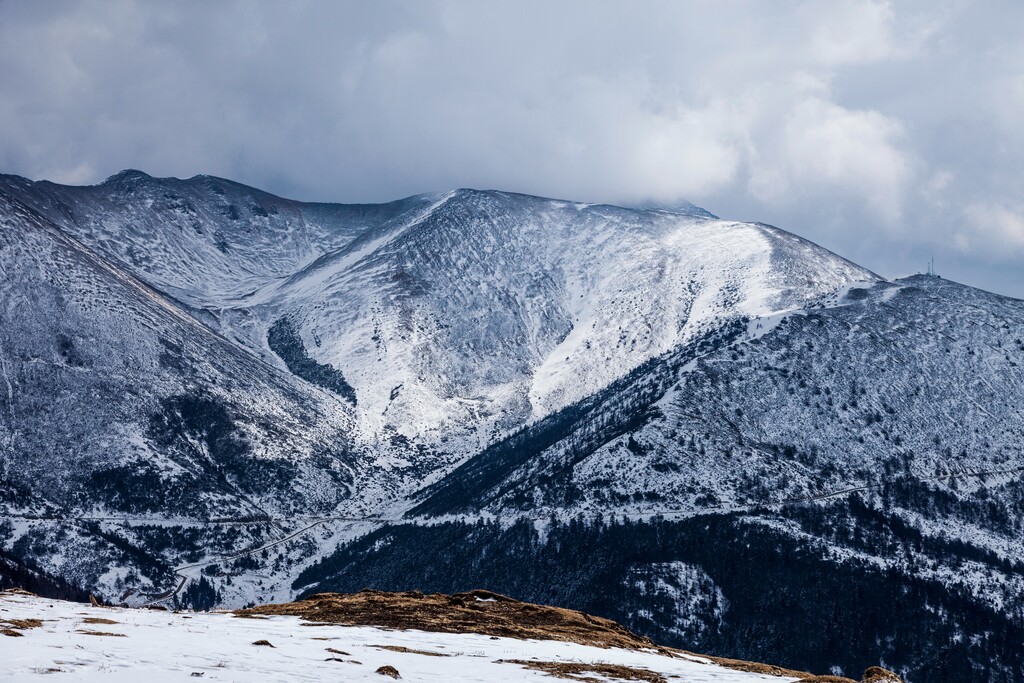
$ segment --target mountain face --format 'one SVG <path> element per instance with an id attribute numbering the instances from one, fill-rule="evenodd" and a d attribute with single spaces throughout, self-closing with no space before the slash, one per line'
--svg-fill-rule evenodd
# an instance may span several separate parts
<path id="1" fill-rule="evenodd" d="M 770 226 L 721 220 L 696 207 L 631 209 L 470 190 L 412 197 L 380 206 L 293 202 L 217 178 L 158 179 L 128 170 L 92 187 L 69 187 L 0 175 L 0 469 L 0 569 L 132 604 L 161 600 L 197 607 L 287 599 L 311 590 L 418 589 L 452 592 L 478 587 L 609 616 L 670 644 L 815 670 L 854 671 L 878 656 L 909 680 L 1017 680 L 1024 675 L 1024 601 L 1023 488 L 1024 303 L 925 275 L 889 282 L 807 241 Z"/>
<path id="2" fill-rule="evenodd" d="M 752 320 L 734 336 L 735 341 L 700 356 L 685 346 L 604 391 L 593 408 L 577 416 L 554 418 L 481 452 L 434 487 L 414 511 L 437 516 L 482 509 L 500 516 L 521 512 L 545 515 L 557 510 L 581 514 L 590 509 L 612 510 L 630 515 L 687 514 L 709 510 L 744 510 L 763 505 L 828 496 L 852 487 L 871 491 L 903 479 L 923 482 L 965 479 L 955 484 L 970 492 L 1011 479 L 1023 468 L 1021 404 L 1006 398 L 1024 396 L 1024 303 L 923 275 L 897 281 L 847 288 L 819 305 L 782 317 Z M 563 434 L 549 446 L 542 439 L 556 426 Z M 517 450 L 515 462 L 506 458 L 512 443 Z"/>

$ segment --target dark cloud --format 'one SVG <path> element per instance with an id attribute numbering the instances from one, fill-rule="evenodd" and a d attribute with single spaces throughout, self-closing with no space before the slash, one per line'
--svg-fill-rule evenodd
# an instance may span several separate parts
<path id="1" fill-rule="evenodd" d="M 1024 8 L 1020 2 L 832 2 L 828 3 L 354 2 L 0 2 L 0 170 L 73 183 L 90 183 L 129 166 L 157 175 L 217 174 L 302 199 L 370 201 L 459 186 L 492 187 L 591 201 L 632 202 L 689 199 L 725 217 L 763 220 L 794 230 L 888 276 L 920 270 L 931 255 L 949 277 L 1024 297 L 1024 123 L 1024 44 L 1018 39 Z"/>

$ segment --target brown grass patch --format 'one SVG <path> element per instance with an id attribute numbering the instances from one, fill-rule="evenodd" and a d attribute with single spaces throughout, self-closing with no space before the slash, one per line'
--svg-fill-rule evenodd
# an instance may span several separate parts
<path id="1" fill-rule="evenodd" d="M 325 649 L 326 651 L 333 654 L 345 656 L 351 656 L 350 653 L 340 650 L 333 648 L 329 647 Z"/>
<path id="2" fill-rule="evenodd" d="M 591 664 L 572 662 L 550 662 L 527 660 L 498 660 L 499 663 L 517 664 L 526 668 L 543 672 L 554 677 L 577 681 L 584 681 L 594 683 L 603 683 L 608 679 L 627 681 L 639 681 L 643 683 L 667 683 L 667 679 L 660 673 L 637 667 L 629 667 L 620 665 L 596 663 Z M 594 675 L 602 677 L 597 679 Z"/>
<path id="3" fill-rule="evenodd" d="M 82 623 L 86 624 L 105 625 L 109 625 L 118 624 L 119 622 L 110 619 L 97 617 L 87 617 L 82 620 Z"/>
<path id="4" fill-rule="evenodd" d="M 878 666 L 870 666 L 864 673 L 862 679 L 862 683 L 902 683 L 902 679 L 896 673 Z"/>
<path id="5" fill-rule="evenodd" d="M 255 646 L 269 647 L 274 648 L 274 646 L 268 640 L 264 639 L 260 639 L 251 643 Z"/>
<path id="6" fill-rule="evenodd" d="M 376 645 L 370 645 L 370 647 L 396 652 L 438 657 L 450 657 L 450 654 L 436 652 L 416 649 L 395 645 L 386 645 L 378 644 Z"/>
<path id="7" fill-rule="evenodd" d="M 236 612 L 245 615 L 288 615 L 301 617 L 310 622 L 370 626 L 407 630 L 411 629 L 447 633 L 472 633 L 521 639 L 540 639 L 573 642 L 607 648 L 668 650 L 610 620 L 585 614 L 578 611 L 521 602 L 489 591 L 478 590 L 452 595 L 411 592 L 393 593 L 371 590 L 365 590 L 355 594 L 318 594 L 298 602 L 256 607 Z"/>
<path id="8" fill-rule="evenodd" d="M 399 679 L 400 675 L 398 671 L 395 667 L 389 665 L 385 665 L 380 667 L 376 671 L 376 673 L 381 675 L 388 676 L 395 679 Z"/>
<path id="9" fill-rule="evenodd" d="M 41 627 L 43 623 L 43 620 L 35 618 L 29 618 L 27 619 L 0 619 L 0 625 L 6 628 L 22 630 Z"/>
<path id="10" fill-rule="evenodd" d="M 693 653 L 685 651 L 678 651 L 685 654 L 706 659 L 724 668 L 738 671 L 775 676 L 813 679 L 814 675 L 808 672 L 793 670 L 774 665 Z"/>
<path id="11" fill-rule="evenodd" d="M 78 629 L 76 632 L 80 634 L 94 636 L 124 637 L 128 637 L 125 634 L 119 633 L 99 631 L 92 630 Z"/>
<path id="12" fill-rule="evenodd" d="M 860 683 L 903 683 L 901 678 L 896 674 L 888 670 L 875 666 L 871 666 L 865 672 Z M 856 681 L 843 677 L 826 675 L 824 676 L 808 676 L 797 681 L 794 683 L 857 683 Z"/>
<path id="13" fill-rule="evenodd" d="M 33 618 L 27 619 L 0 619 L 0 635 L 12 637 L 22 637 L 25 635 L 21 631 L 28 629 L 41 627 L 44 620 Z M 4 591 L 7 592 L 13 592 L 14 588 L 12 591 Z"/>

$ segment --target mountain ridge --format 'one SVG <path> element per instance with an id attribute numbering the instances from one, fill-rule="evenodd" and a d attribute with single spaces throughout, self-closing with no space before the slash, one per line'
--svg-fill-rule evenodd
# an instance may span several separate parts
<path id="1" fill-rule="evenodd" d="M 245 286 L 218 284 L 221 271 L 200 270 L 208 295 L 188 290 L 196 259 L 225 262 L 211 241 L 220 223 L 234 223 L 232 211 L 242 219 L 242 233 L 266 230 L 290 240 L 292 220 L 244 212 L 252 198 L 236 197 L 225 206 L 222 195 L 207 193 L 203 202 L 182 192 L 155 190 L 163 181 L 128 170 L 99 185 L 74 190 L 94 193 L 105 186 L 130 185 L 130 205 L 148 204 L 153 212 L 183 224 L 177 232 L 142 230 L 117 219 L 110 237 L 99 236 L 97 224 L 110 222 L 109 198 L 94 208 L 83 200 L 76 205 L 80 218 L 65 220 L 65 227 L 154 286 L 180 299 L 213 327 L 271 362 L 275 358 L 267 344 L 269 329 L 283 317 L 290 318 L 313 361 L 339 368 L 357 394 L 371 392 L 367 411 L 360 411 L 362 428 L 387 439 L 394 430 L 406 438 L 445 428 L 474 443 L 464 426 L 483 410 L 495 416 L 511 410 L 514 417 L 489 419 L 488 431 L 508 429 L 509 420 L 540 416 L 580 398 L 652 356 L 666 351 L 691 331 L 598 339 L 580 325 L 608 325 L 594 310 L 617 305 L 615 293 L 645 287 L 658 298 L 619 323 L 663 330 L 692 314 L 699 326 L 704 315 L 732 316 L 731 305 L 762 312 L 775 301 L 802 296 L 800 287 L 819 294 L 832 285 L 815 287 L 814 277 L 827 282 L 832 273 L 813 273 L 795 289 L 766 282 L 761 292 L 747 292 L 748 301 L 728 302 L 738 284 L 724 275 L 736 267 L 719 263 L 717 272 L 701 275 L 702 268 L 732 256 L 701 253 L 687 261 L 680 251 L 690 238 L 671 231 L 678 220 L 693 220 L 695 227 L 714 219 L 574 203 L 493 191 L 459 190 L 439 195 L 418 195 L 360 213 L 363 227 L 339 231 L 324 224 L 304 230 L 336 236 L 312 252 L 300 236 L 297 250 L 276 246 L 278 269 L 257 277 L 246 264 Z M 842 277 L 875 278 L 873 274 L 778 229 L 720 221 L 709 223 L 704 240 L 721 231 L 719 252 L 783 255 L 780 274 L 798 251 L 812 249 Z M 455 297 L 459 311 L 492 309 L 505 316 L 502 322 L 515 345 L 466 330 L 445 332 L 448 321 L 458 318 L 455 304 L 439 308 L 438 302 Z M 649 253 L 654 269 L 626 265 L 636 276 L 607 277 L 625 264 L 618 252 L 639 248 Z M 390 388 L 380 387 L 375 361 L 362 340 L 375 337 L 389 376 L 398 378 Z M 604 225 L 613 227 L 607 247 L 587 248 L 580 238 Z M 497 352 L 503 363 L 492 363 L 494 379 L 480 386 L 475 368 Z M 172 238 L 188 246 L 164 251 L 158 263 L 145 256 L 155 243 Z M 576 376 L 598 375 L 575 389 L 578 380 L 562 372 L 564 352 L 580 365 Z M 461 371 L 441 359 L 422 366 L 424 357 L 456 358 L 468 352 L 472 365 Z M 552 272 L 556 279 L 505 278 L 517 269 L 521 274 Z M 202 186 L 211 179 L 169 180 L 169 187 Z M 333 302 L 361 300 L 360 311 L 334 306 Z M 491 291 L 474 292 L 464 285 L 469 276 Z M 543 251 L 536 246 L 558 238 L 564 246 Z M 509 268 L 493 269 L 494 256 L 509 259 Z M 413 414 L 422 416 L 434 414 L 412 432 Z M 397 307 L 388 299 L 365 297 L 366 291 L 400 299 Z M 452 335 L 476 340 L 464 349 Z M 458 273 L 458 279 L 438 279 L 437 273 Z M 567 232 L 554 226 L 583 221 Z M 682 288 L 664 278 L 682 277 Z M 361 328 L 337 337 L 337 329 Z M 575 252 L 583 258 L 566 260 L 564 254 Z M 471 224 L 480 236 L 462 232 Z M 350 212 L 350 207 L 336 207 L 334 213 Z M 332 276 L 326 264 L 337 259 Z M 179 198 L 160 204 L 168 193 Z M 393 420 L 379 415 L 399 411 Z M 202 222 L 216 215 L 216 226 Z M 459 272 L 475 263 L 474 273 Z M 292 207 L 307 205 L 280 199 Z M 675 291 L 655 294 L 668 285 Z M 645 225 L 660 225 L 653 234 Z M 182 264 L 169 272 L 167 263 Z M 693 287 L 704 281 L 706 292 Z"/>

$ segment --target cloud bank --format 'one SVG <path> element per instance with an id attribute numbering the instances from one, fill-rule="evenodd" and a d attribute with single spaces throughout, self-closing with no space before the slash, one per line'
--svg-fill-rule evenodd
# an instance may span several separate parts
<path id="1" fill-rule="evenodd" d="M 1018 40 L 1024 9 L 1020 2 L 686 2 L 605 3 L 577 2 L 19 2 L 0 0 L 0 171 L 73 183 L 94 183 L 127 166 L 158 175 L 216 174 L 296 198 L 336 201 L 375 201 L 454 187 L 489 187 L 582 200 L 628 203 L 690 200 L 724 217 L 770 222 L 817 241 L 887 276 L 915 272 L 935 255 L 941 274 L 1024 298 L 1024 42 Z"/>

